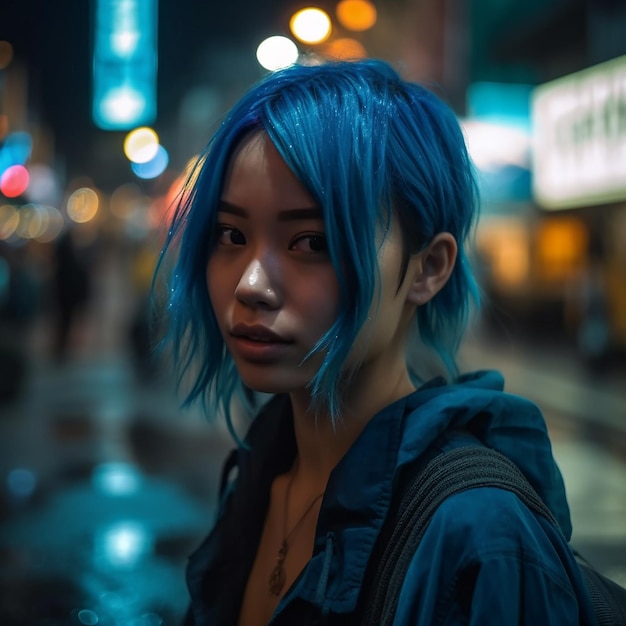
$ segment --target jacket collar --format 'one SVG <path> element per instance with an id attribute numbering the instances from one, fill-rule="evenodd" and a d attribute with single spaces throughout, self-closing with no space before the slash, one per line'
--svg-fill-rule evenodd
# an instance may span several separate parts
<path id="1" fill-rule="evenodd" d="M 408 452 L 403 444 L 406 416 L 428 401 L 440 395 L 445 384 L 444 378 L 435 378 L 413 393 L 396 401 L 382 410 L 371 419 L 346 454 L 331 472 L 320 510 L 312 559 L 279 605 L 276 616 L 294 599 L 300 598 L 315 605 L 324 613 L 347 614 L 355 611 L 367 565 L 389 509 L 398 466 L 420 455 L 432 441 L 420 438 L 413 440 Z M 257 511 L 266 512 L 271 484 L 276 476 L 290 468 L 297 453 L 290 402 L 286 396 L 276 396 L 270 400 L 254 421 L 246 438 L 246 449 L 240 450 L 239 485 L 234 497 L 234 506 L 245 525 L 242 534 L 247 540 L 239 545 L 244 571 L 249 573 L 264 520 L 256 515 L 244 515 L 243 510 L 250 511 L 250 494 L 256 492 L 263 495 L 255 498 L 253 506 Z M 238 503 L 238 495 L 246 500 Z"/>
<path id="2" fill-rule="evenodd" d="M 398 454 L 402 438 L 404 417 L 415 393 L 395 402 L 374 416 L 345 455 L 331 473 L 320 510 L 312 559 L 279 607 L 277 614 L 294 598 L 301 598 L 317 606 L 325 613 L 345 614 L 355 611 L 366 567 L 390 505 Z"/>

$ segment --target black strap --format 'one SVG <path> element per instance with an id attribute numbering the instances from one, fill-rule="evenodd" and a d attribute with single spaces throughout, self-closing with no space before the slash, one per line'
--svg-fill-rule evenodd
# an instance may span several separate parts
<path id="1" fill-rule="evenodd" d="M 220 479 L 219 494 L 220 500 L 224 494 L 229 481 L 231 477 L 231 474 L 235 467 L 237 467 L 239 456 L 239 450 L 236 448 L 231 451 L 223 464 Z"/>
<path id="2" fill-rule="evenodd" d="M 557 521 L 518 467 L 505 456 L 496 451 L 482 446 L 468 445 L 438 454 L 424 466 L 418 466 L 414 474 L 406 481 L 399 506 L 386 522 L 369 565 L 363 589 L 359 624 L 367 626 L 386 626 L 393 622 L 400 592 L 409 565 L 434 513 L 447 497 L 462 491 L 478 487 L 495 487 L 513 492 L 533 512 L 543 516 L 558 528 Z M 626 589 L 599 573 L 572 548 L 586 584 L 599 626 L 626 626 Z"/>
<path id="3" fill-rule="evenodd" d="M 359 623 L 374 626 L 385 626 L 393 622 L 399 595 L 408 567 L 434 513 L 444 500 L 456 493 L 478 487 L 495 487 L 513 492 L 530 508 L 544 516 L 558 527 L 557 521 L 516 465 L 499 452 L 482 446 L 471 445 L 458 448 L 435 456 L 424 468 L 419 470 L 416 477 L 409 479 L 396 516 L 386 524 L 378 544 L 381 556 L 373 559 L 375 567 L 366 586 L 369 597 L 364 598 L 364 606 Z"/>

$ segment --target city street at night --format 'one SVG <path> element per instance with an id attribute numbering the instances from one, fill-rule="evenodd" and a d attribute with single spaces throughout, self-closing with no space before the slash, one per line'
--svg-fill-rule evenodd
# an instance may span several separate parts
<path id="1" fill-rule="evenodd" d="M 422 513 L 438 494 L 421 472 L 411 483 L 404 478 L 448 437 L 470 432 L 520 466 L 564 529 L 568 504 L 573 524 L 572 546 L 599 571 L 626 588 L 626 2 L 614 0 L 331 0 L 309 6 L 291 0 L 218 2 L 190 0 L 10 0 L 0 3 L 0 626 L 74 626 L 291 625 L 306 611 L 327 625 L 382 614 L 395 624 L 592 624 L 578 568 L 559 530 L 531 517 L 528 507 L 500 489 L 476 489 L 444 503 L 417 549 L 401 533 L 420 530 L 404 495 L 424 483 L 429 493 L 410 496 Z M 284 409 L 267 408 L 250 438 L 250 454 L 230 455 L 251 426 L 230 392 L 242 383 L 244 400 L 289 393 Z M 499 392 L 497 374 L 468 377 L 452 389 L 436 382 L 410 396 L 423 382 L 484 370 L 501 371 L 509 397 Z M 235 495 L 217 516 L 219 492 L 235 479 Z M 233 416 L 228 424 L 205 414 L 202 403 Z M 549 452 L 550 443 L 567 491 L 567 504 Z M 373 573 L 402 585 L 401 592 L 382 585 Z M 538 406 L 547 423 L 548 440 L 534 407 Z M 415 412 L 395 418 L 415 398 Z M 221 476 L 225 459 L 238 461 Z M 362 606 L 384 599 L 379 611 Z"/>
<path id="2" fill-rule="evenodd" d="M 2 577 L 0 620 L 3 626 L 58 624 L 118 624 L 144 626 L 179 623 L 188 602 L 183 570 L 188 556 L 207 533 L 213 520 L 221 461 L 234 444 L 222 424 L 209 424 L 197 410 L 181 411 L 169 376 L 163 371 L 144 381 L 133 363 L 125 332 L 134 307 L 128 278 L 119 256 L 109 255 L 103 265 L 93 303 L 65 363 L 57 363 L 45 354 L 49 339 L 44 318 L 32 329 L 30 371 L 15 402 L 2 408 L 1 424 L 3 489 L 0 550 Z M 626 388 L 618 383 L 624 372 L 589 381 L 582 366 L 559 351 L 473 339 L 462 350 L 462 362 L 500 369 L 507 377 L 509 391 L 535 399 L 545 412 L 553 439 L 555 455 L 564 475 L 574 522 L 574 545 L 603 572 L 624 583 L 626 574 Z"/>

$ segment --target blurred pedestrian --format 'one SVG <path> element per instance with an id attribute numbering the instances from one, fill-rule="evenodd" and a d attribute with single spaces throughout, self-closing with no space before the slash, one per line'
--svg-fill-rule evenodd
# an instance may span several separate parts
<path id="1" fill-rule="evenodd" d="M 16 400 L 21 392 L 29 364 L 29 345 L 31 331 L 40 309 L 41 291 L 41 283 L 38 270 L 31 250 L 28 244 L 17 245 L 0 241 L 0 404 Z"/>
<path id="2" fill-rule="evenodd" d="M 78 319 L 90 300 L 92 289 L 92 283 L 90 260 L 86 250 L 79 247 L 74 228 L 68 227 L 55 242 L 53 253 L 53 270 L 52 281 L 55 316 L 54 335 L 54 354 L 57 360 L 63 360 L 67 355 L 69 345 Z"/>
<path id="3" fill-rule="evenodd" d="M 591 234 L 587 264 L 582 268 L 577 293 L 577 297 L 580 310 L 580 319 L 577 337 L 578 347 L 590 374 L 602 375 L 608 366 L 611 349 L 611 328 L 610 315 L 605 274 L 605 254 L 602 235 L 594 229 Z"/>
<path id="4" fill-rule="evenodd" d="M 251 403 L 252 425 L 225 465 L 218 517 L 210 536 L 192 556 L 186 572 L 191 599 L 188 624 L 243 626 L 359 623 L 359 611 L 369 592 L 366 573 L 376 567 L 374 547 L 408 469 L 438 450 L 460 446 L 468 436 L 504 453 L 520 467 L 558 520 L 563 533 L 526 507 L 513 493 L 497 488 L 477 488 L 448 498 L 436 512 L 411 561 L 399 597 L 393 624 L 430 626 L 434 624 L 567 625 L 594 623 L 583 579 L 567 543 L 571 527 L 563 480 L 553 457 L 544 419 L 532 402 L 504 393 L 502 377 L 495 371 L 460 375 L 454 359 L 478 290 L 468 262 L 466 243 L 477 213 L 476 184 L 460 127 L 452 111 L 430 91 L 402 80 L 387 63 L 371 60 L 292 67 L 272 74 L 251 89 L 230 111 L 203 155 L 172 221 L 166 253 L 175 255 L 166 310 L 179 379 L 191 383 L 186 402 L 204 401 L 210 414 L 223 413 L 233 428 L 233 415 Z M 447 374 L 425 381 L 421 368 L 430 353 L 437 354 Z"/>
<path id="5" fill-rule="evenodd" d="M 139 243 L 134 251 L 130 269 L 131 282 L 136 301 L 129 322 L 128 335 L 129 345 L 137 375 L 140 380 L 146 382 L 152 381 L 158 372 L 158 362 L 153 349 L 152 337 L 157 331 L 157 324 L 153 314 L 151 291 L 152 278 L 158 258 L 158 249 L 154 249 L 149 241 Z"/>

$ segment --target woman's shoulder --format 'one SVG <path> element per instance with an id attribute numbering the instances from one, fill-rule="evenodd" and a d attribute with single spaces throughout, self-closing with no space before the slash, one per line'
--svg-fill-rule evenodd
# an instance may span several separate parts
<path id="1" fill-rule="evenodd" d="M 430 551 L 440 546 L 440 559 L 454 562 L 455 567 L 461 568 L 474 564 L 493 560 L 510 561 L 515 567 L 524 568 L 528 566 L 545 568 L 558 576 L 562 569 L 562 556 L 567 549 L 565 538 L 550 522 L 532 511 L 513 493 L 504 489 L 492 487 L 479 487 L 458 493 L 446 499 L 433 516 L 431 523 L 424 536 L 420 547 Z"/>
<path id="2" fill-rule="evenodd" d="M 450 496 L 437 510 L 409 565 L 398 604 L 398 624 L 416 623 L 409 620 L 408 615 L 420 614 L 419 623 L 443 623 L 440 616 L 445 615 L 449 624 L 466 624 L 470 616 L 475 616 L 477 623 L 530 625 L 538 623 L 579 624 L 580 607 L 576 589 L 580 583 L 569 558 L 563 535 L 548 522 L 537 516 L 512 492 L 492 487 L 479 487 Z"/>
<path id="3" fill-rule="evenodd" d="M 502 488 L 492 487 L 475 487 L 450 496 L 439 506 L 432 519 L 431 526 L 436 532 L 443 532 L 447 535 L 458 535 L 478 546 L 485 544 L 492 546 L 496 538 L 501 544 L 509 542 L 516 544 L 531 537 L 544 536 L 550 524 L 532 511 L 512 492 Z"/>

